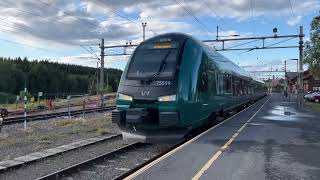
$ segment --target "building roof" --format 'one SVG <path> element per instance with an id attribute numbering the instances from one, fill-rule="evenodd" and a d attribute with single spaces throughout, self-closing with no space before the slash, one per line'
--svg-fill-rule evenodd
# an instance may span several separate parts
<path id="1" fill-rule="evenodd" d="M 292 79 L 297 77 L 298 73 L 296 72 L 285 72 L 285 77 L 288 79 Z"/>

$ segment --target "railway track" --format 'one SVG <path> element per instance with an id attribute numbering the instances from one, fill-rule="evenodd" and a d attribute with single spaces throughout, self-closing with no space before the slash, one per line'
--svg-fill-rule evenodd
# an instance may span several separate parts
<path id="1" fill-rule="evenodd" d="M 51 119 L 52 118 L 64 116 L 68 116 L 69 115 L 69 111 L 64 111 L 62 112 L 45 113 L 41 114 L 31 115 L 26 116 L 26 117 L 27 122 L 31 121 L 35 121 Z M 117 107 L 115 106 L 109 106 L 107 107 L 101 107 L 88 109 L 82 110 L 74 110 L 70 111 L 70 116 L 73 116 L 83 114 L 87 114 L 97 112 L 101 112 L 114 110 Z M 11 117 L 4 119 L 3 124 L 6 125 L 24 122 L 25 118 L 25 117 L 21 116 L 17 116 L 19 117 Z"/>
<path id="2" fill-rule="evenodd" d="M 155 147 L 160 145 L 155 145 L 139 143 L 135 142 L 124 146 L 96 157 L 79 163 L 55 172 L 51 174 L 38 178 L 39 180 L 54 179 L 114 179 L 121 178 L 124 174 L 129 172 L 134 169 L 149 163 L 158 157 L 159 152 L 156 152 Z"/>
<path id="3" fill-rule="evenodd" d="M 12 160 L 14 160 L 19 161 L 24 160 L 22 164 L 18 164 L 13 166 L 8 167 L 4 169 L 0 170 L 0 173 L 3 172 L 14 169 L 15 168 L 21 167 L 21 165 L 24 165 L 47 158 L 51 158 L 61 154 L 64 153 L 69 153 L 73 151 L 79 150 L 79 149 L 91 146 L 99 145 L 99 144 L 113 141 L 118 140 L 118 141 L 122 140 L 122 138 L 121 134 L 114 134 L 116 135 L 112 135 L 105 137 L 101 138 L 84 140 L 72 143 L 45 150 L 45 152 L 55 152 L 53 153 L 44 153 L 40 151 L 41 152 L 31 153 L 31 154 L 20 157 L 18 157 Z M 36 158 L 29 158 L 32 156 L 36 156 Z M 60 148 L 64 147 L 63 148 L 63 149 Z"/>
<path id="4" fill-rule="evenodd" d="M 237 111 L 220 120 L 218 120 L 210 126 L 197 130 L 188 137 L 182 140 L 176 144 L 170 146 L 165 150 L 161 152 L 155 153 L 155 156 L 150 156 L 140 159 L 133 154 L 138 151 L 151 152 L 150 147 L 154 146 L 150 144 L 137 143 L 133 143 L 112 151 L 85 161 L 79 163 L 68 167 L 45 176 L 38 178 L 39 180 L 54 179 L 118 179 L 122 179 L 128 176 L 143 167 L 151 163 L 161 157 L 167 154 L 171 151 L 176 149 L 179 146 L 185 143 L 209 129 L 215 126 L 223 121 L 239 113 Z M 123 165 L 123 161 L 137 162 L 134 164 L 128 165 L 124 167 L 118 167 Z M 243 110 L 256 103 L 251 103 L 241 109 Z"/>

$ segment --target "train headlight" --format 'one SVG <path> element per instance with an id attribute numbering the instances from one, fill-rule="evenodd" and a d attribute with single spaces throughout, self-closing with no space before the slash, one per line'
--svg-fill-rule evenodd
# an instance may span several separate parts
<path id="1" fill-rule="evenodd" d="M 158 97 L 158 101 L 165 102 L 172 101 L 176 101 L 176 95 L 166 95 L 168 96 L 164 96 Z"/>
<path id="2" fill-rule="evenodd" d="M 118 93 L 118 100 L 121 100 L 132 101 L 132 97 L 131 96 L 120 93 Z"/>

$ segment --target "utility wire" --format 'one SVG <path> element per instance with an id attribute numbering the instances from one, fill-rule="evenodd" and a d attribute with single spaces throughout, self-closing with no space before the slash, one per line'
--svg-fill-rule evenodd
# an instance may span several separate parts
<path id="1" fill-rule="evenodd" d="M 287 0 L 289 1 L 290 8 L 291 10 L 291 14 L 293 19 L 292 19 L 293 21 L 296 16 L 294 14 L 293 8 L 291 0 Z M 295 25 L 297 29 L 298 32 L 299 30 L 299 29 L 296 23 Z"/>
<path id="2" fill-rule="evenodd" d="M 255 35 L 255 28 L 254 13 L 254 4 L 253 0 L 251 0 L 251 11 L 252 25 L 252 30 L 254 37 Z"/>
<path id="3" fill-rule="evenodd" d="M 90 50 L 85 47 L 86 46 L 81 45 L 80 47 L 81 47 L 86 50 L 90 55 L 91 53 L 91 57 L 92 55 L 94 56 L 98 59 L 96 60 L 99 60 L 99 57 L 95 55 L 97 54 L 92 53 Z M 94 59 L 93 58 L 93 57 L 90 58 Z"/>
<path id="4" fill-rule="evenodd" d="M 142 20 L 137 20 L 132 19 L 130 16 L 122 12 L 122 14 L 121 14 L 115 10 L 111 10 L 114 14 L 121 18 L 126 20 L 139 26 L 140 28 L 140 25 L 136 24 L 137 22 L 138 21 L 141 23 L 142 23 Z M 106 2 L 101 0 L 97 0 L 94 2 L 98 1 L 98 3 L 105 5 L 106 5 Z M 156 32 L 151 29 L 148 29 L 148 31 L 150 31 L 154 33 L 154 34 L 158 34 Z"/>
<path id="5" fill-rule="evenodd" d="M 273 44 L 266 46 L 264 47 L 269 47 L 282 43 L 290 40 L 295 38 L 297 37 L 293 37 L 286 39 Z"/>
<path id="6" fill-rule="evenodd" d="M 46 6 L 50 7 L 58 11 L 58 12 L 61 11 L 65 14 L 69 16 L 73 17 L 81 21 L 85 21 L 85 22 L 90 24 L 90 25 L 98 28 L 102 28 L 99 26 L 100 25 L 93 22 L 92 23 L 89 19 L 85 18 L 86 19 L 82 18 L 81 18 L 72 14 L 62 10 L 62 9 L 56 7 L 49 3 L 45 2 L 41 0 L 36 1 L 39 2 Z"/>
<path id="7" fill-rule="evenodd" d="M 228 50 L 230 48 L 234 48 L 240 46 L 252 43 L 258 41 L 259 41 L 259 39 L 255 39 L 257 40 L 254 40 L 247 42 L 239 44 L 232 46 L 228 47 Z"/>
<path id="8" fill-rule="evenodd" d="M 30 47 L 28 48 L 38 49 L 43 51 L 52 52 L 56 52 L 56 54 L 60 53 L 58 54 L 61 55 L 61 52 L 56 51 L 52 51 L 52 50 L 39 47 L 37 47 L 26 44 L 13 41 L 1 38 L 0 39 L 1 41 L 10 42 L 8 43 L 16 44 L 21 46 Z"/>
<path id="9" fill-rule="evenodd" d="M 200 24 L 201 27 L 211 34 L 213 34 L 214 37 L 215 35 L 202 23 L 201 22 L 194 14 L 193 16 L 193 13 L 189 11 L 187 3 L 185 1 L 186 7 L 181 4 L 178 0 L 175 0 L 178 5 L 184 9 L 187 13 L 188 14 L 199 24 Z"/>
<path id="10" fill-rule="evenodd" d="M 219 16 L 214 9 L 209 6 L 204 0 L 200 0 L 204 6 L 205 6 L 211 11 L 215 14 L 216 17 L 220 17 Z M 230 27 L 232 27 L 227 24 L 229 23 L 225 23 L 227 22 L 222 18 L 219 19 L 226 25 Z M 221 29 L 225 31 L 227 30 L 222 29 L 224 28 L 218 27 Z"/>
<path id="11" fill-rule="evenodd" d="M 100 59 L 100 58 L 92 48 L 91 46 L 89 47 L 91 51 L 98 59 L 99 61 Z"/>

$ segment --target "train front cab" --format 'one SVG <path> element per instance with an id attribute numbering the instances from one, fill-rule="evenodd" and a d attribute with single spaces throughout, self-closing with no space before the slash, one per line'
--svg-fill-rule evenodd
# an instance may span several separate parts
<path id="1" fill-rule="evenodd" d="M 112 113 L 112 121 L 118 124 L 123 134 L 123 138 L 128 140 L 132 139 L 144 142 L 152 141 L 152 142 L 164 140 L 169 141 L 179 139 L 185 135 L 186 129 L 181 127 L 179 123 L 180 119 L 178 108 L 178 84 L 179 66 L 181 59 L 184 44 L 186 36 L 173 34 L 161 36 L 149 39 L 137 47 L 125 69 L 120 82 L 117 99 L 117 110 Z"/>

